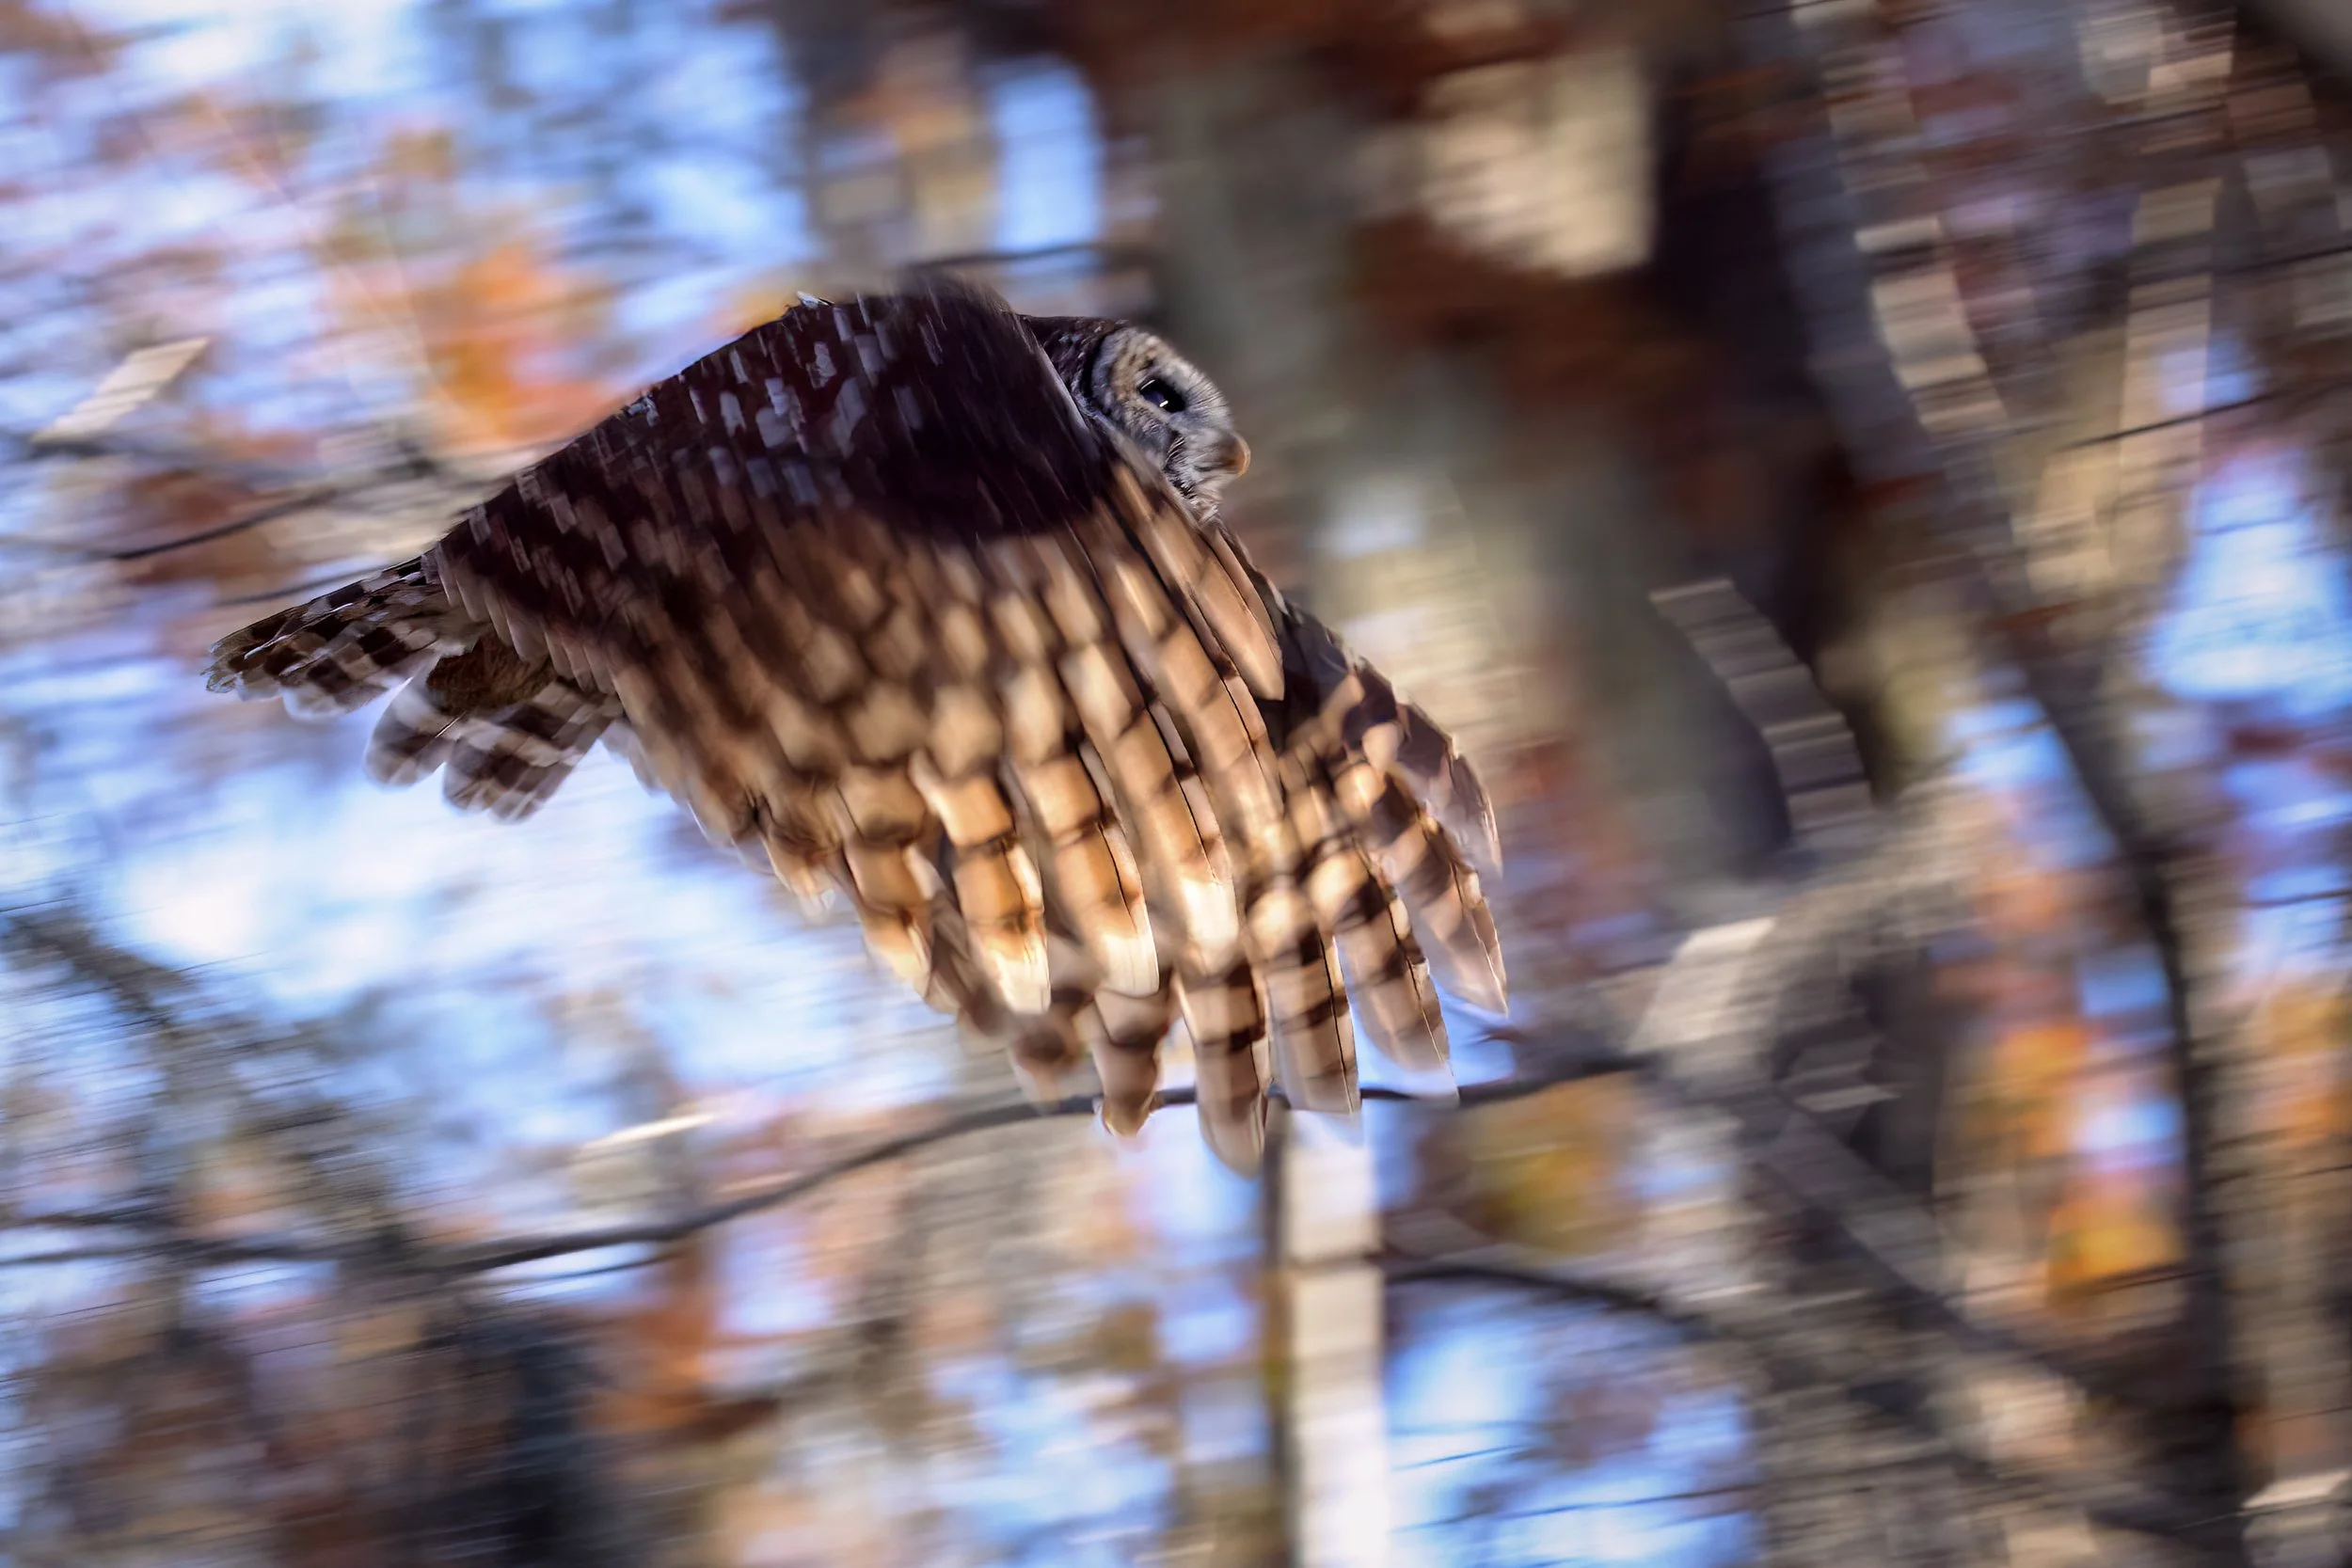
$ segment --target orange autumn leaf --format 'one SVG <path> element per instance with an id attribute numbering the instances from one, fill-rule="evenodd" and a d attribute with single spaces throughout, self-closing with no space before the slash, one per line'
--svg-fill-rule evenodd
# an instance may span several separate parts
<path id="1" fill-rule="evenodd" d="M 2090 1052 L 2090 1032 L 2079 1020 L 2057 1020 L 2026 1023 L 2004 1031 L 1991 1051 L 1980 1087 L 1983 1132 L 2023 1160 L 2037 1161 L 2063 1158 L 2071 1150 L 2076 1112 L 2074 1089 Z"/>
<path id="2" fill-rule="evenodd" d="M 579 339 L 592 326 L 596 293 L 582 280 L 563 276 L 545 263 L 528 239 L 505 240 L 462 263 L 446 278 L 413 291 L 409 304 L 437 389 L 450 406 L 450 439 L 461 447 L 500 449 L 549 443 L 570 436 L 600 418 L 615 401 L 610 390 L 567 372 L 564 364 Z"/>
<path id="3" fill-rule="evenodd" d="M 625 1350 L 628 1374 L 599 1388 L 602 1423 L 613 1431 L 656 1433 L 677 1443 L 720 1442 L 773 1418 L 780 1408 L 772 1396 L 730 1397 L 716 1385 L 718 1353 L 729 1344 L 719 1333 L 721 1304 L 713 1239 L 705 1232 L 674 1248 L 654 1273 L 655 1292 L 651 1300 L 617 1313 L 603 1325 L 612 1344 Z"/>
<path id="4" fill-rule="evenodd" d="M 2176 1266 L 2181 1257 L 2178 1236 L 2147 1183 L 2122 1172 L 2079 1171 L 2053 1213 L 2049 1232 L 2046 1288 L 2052 1306 L 2074 1306 L 2101 1290 L 2146 1278 Z"/>
<path id="5" fill-rule="evenodd" d="M 1993 1053 L 1993 1074 L 1998 1084 L 2020 1093 L 2055 1093 L 2066 1088 L 2088 1057 L 2090 1032 L 2080 1020 L 2058 1020 L 2013 1027 L 2003 1034 Z"/>
<path id="6" fill-rule="evenodd" d="M 2261 1113 L 2267 1129 L 2295 1145 L 2308 1147 L 2336 1136 L 2352 1119 L 2352 1091 L 2348 1091 L 2338 1063 L 2346 1021 L 2344 997 L 2339 990 L 2311 978 L 2284 980 L 2265 998 L 2251 1022 L 2264 1052 L 2265 1083 Z"/>
<path id="7" fill-rule="evenodd" d="M 2045 1096 L 2064 1093 L 2089 1056 L 2090 1030 L 2079 1019 L 2056 1019 L 2013 1025 L 2003 1031 L 1990 1056 L 1990 1083 L 1996 1091 L 2009 1096 Z"/>
<path id="8" fill-rule="evenodd" d="M 1630 1148 L 1636 1112 L 1628 1080 L 1605 1078 L 1556 1086 L 1535 1095 L 1464 1113 L 1435 1127 L 1422 1148 L 1431 1200 L 1460 1221 L 1499 1239 L 1548 1251 L 1575 1254 L 1601 1250 L 1619 1239 L 1633 1217 L 1632 1204 L 1619 1179 Z"/>

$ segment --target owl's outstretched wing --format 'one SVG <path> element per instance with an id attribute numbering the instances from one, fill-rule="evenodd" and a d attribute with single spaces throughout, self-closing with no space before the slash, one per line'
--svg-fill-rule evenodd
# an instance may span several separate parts
<path id="1" fill-rule="evenodd" d="M 1464 976 L 1468 999 L 1501 1007 L 1502 972 L 1474 873 L 1410 790 L 1404 751 L 1323 709 L 1358 668 L 1340 649 L 1315 653 L 1230 539 L 1197 523 L 1158 473 L 1082 415 L 1017 317 L 992 298 L 944 288 L 797 309 L 701 360 L 515 480 L 409 567 L 264 623 L 220 646 L 214 683 L 259 693 L 328 682 L 336 707 L 431 665 L 380 724 L 372 767 L 397 781 L 452 756 L 527 810 L 617 713 L 641 765 L 721 842 L 762 845 L 780 878 L 808 895 L 845 895 L 882 961 L 935 1004 L 1006 1046 L 1041 1089 L 1090 1046 L 1113 1126 L 1130 1130 L 1150 1108 L 1160 1037 L 1181 1016 L 1197 1052 L 1204 1131 L 1230 1164 L 1253 1165 L 1263 1135 L 1271 1042 L 1300 1103 L 1352 1109 L 1356 1070 L 1342 959 L 1386 1006 L 1375 1030 L 1407 1061 L 1442 1054 L 1441 1029 L 1413 941 L 1413 914 Z M 1283 697 L 1296 678 L 1314 706 L 1295 719 Z"/>

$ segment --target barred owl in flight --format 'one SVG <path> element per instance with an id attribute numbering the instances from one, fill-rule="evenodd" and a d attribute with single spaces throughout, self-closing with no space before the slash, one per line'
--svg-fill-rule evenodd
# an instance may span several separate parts
<path id="1" fill-rule="evenodd" d="M 1448 1048 L 1431 973 L 1476 1006 L 1504 1008 L 1504 967 L 1475 868 L 1498 858 L 1486 792 L 1447 734 L 1258 574 L 1215 508 L 1248 456 L 1215 387 L 1154 335 L 1117 321 L 1019 317 L 991 295 L 946 284 L 838 305 L 811 300 L 699 360 L 516 478 L 421 556 L 259 622 L 215 646 L 210 686 L 330 718 L 401 688 L 372 735 L 369 772 L 397 785 L 443 770 L 451 801 L 514 819 L 537 808 L 601 736 L 690 809 L 714 841 L 762 850 L 778 878 L 811 901 L 847 900 L 879 960 L 973 1036 L 1007 1048 L 1032 1092 L 1048 1093 L 1090 1051 L 1109 1127 L 1133 1132 L 1155 1101 L 1161 1040 L 1181 1018 L 1195 1047 L 1200 1124 L 1218 1157 L 1246 1171 L 1259 1160 L 1273 1069 L 1294 1104 L 1346 1112 L 1357 1104 L 1355 1027 L 1402 1066 L 1439 1067 Z"/>

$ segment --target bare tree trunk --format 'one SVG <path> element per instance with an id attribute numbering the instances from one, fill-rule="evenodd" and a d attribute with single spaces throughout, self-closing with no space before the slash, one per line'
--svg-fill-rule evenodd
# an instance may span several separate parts
<path id="1" fill-rule="evenodd" d="M 2046 113 L 2036 132 L 2050 148 L 2106 147 L 2100 190 L 2125 202 L 2104 219 L 2061 186 L 2051 198 L 2084 204 L 2065 219 L 2122 262 L 2122 311 L 2113 320 L 2086 276 L 2037 279 L 2045 310 L 2030 344 L 1978 337 L 1946 239 L 1903 253 L 1861 247 L 1854 236 L 1936 216 L 1946 198 L 1904 139 L 1914 121 L 1904 56 L 1884 35 L 1790 17 L 1774 43 L 1857 87 L 1832 109 L 1829 143 L 1790 150 L 1785 219 L 1807 243 L 1820 341 L 1855 442 L 1899 471 L 1946 469 L 1943 536 L 1992 563 L 1970 610 L 2002 626 L 2008 653 L 2044 708 L 2119 850 L 2120 869 L 2165 981 L 2171 1059 L 2183 1122 L 2182 1229 L 2188 1259 L 2174 1377 L 2140 1392 L 2151 1408 L 2136 1425 L 2156 1465 L 2206 1515 L 2197 1533 L 2213 1560 L 2331 1561 L 2334 1549 L 2274 1504 L 2323 1496 L 2341 1477 L 2341 1437 L 2321 1435 L 2311 1404 L 2342 1405 L 2342 1355 L 2309 1272 L 2278 1263 L 2284 1197 L 2257 1134 L 2258 1049 L 2222 998 L 2236 898 L 2199 837 L 2197 804 L 2169 800 L 2137 772 L 2118 713 L 2143 705 L 2124 657 L 2168 577 L 2184 528 L 2174 504 L 2194 489 L 2211 390 L 2204 371 L 2225 293 L 2260 273 L 2217 271 L 2221 255 L 2244 261 L 2248 186 L 2277 209 L 2281 149 L 2294 149 L 2292 73 L 2247 43 L 2227 9 L 2154 4 L 2105 9 L 2097 24 L 2118 40 L 2129 12 L 2131 47 L 2079 56 L 2104 78 L 2065 90 L 2015 74 Z M 1980 46 L 2004 22 L 2053 32 L 2049 69 L 2064 78 L 2087 13 L 1987 6 L 1972 15 Z M 2110 117 L 2133 113 L 2174 127 L 2169 136 L 2094 141 Z M 2019 619 L 2052 601 L 2074 615 L 2063 640 Z M 2268 1425 L 2274 1435 L 2267 1489 L 2242 1444 Z M 2289 1430 L 2318 1440 L 2311 1451 L 2280 1446 L 2277 1418 L 2300 1408 Z M 2180 417 L 2181 371 L 2200 402 Z M 1884 18 L 1894 32 L 1936 24 Z M 2259 102 L 2265 115 L 2243 120 L 2237 106 Z M 2240 149 L 2268 159 L 2257 173 Z"/>
<path id="2" fill-rule="evenodd" d="M 1280 1341 L 1282 1450 L 1291 1468 L 1285 1504 L 1294 1560 L 1303 1568 L 1378 1568 L 1390 1560 L 1389 1472 L 1384 1388 L 1383 1281 L 1374 1258 L 1379 1244 L 1379 1218 L 1370 1142 L 1319 1119 L 1284 1114 L 1279 1153 L 1277 1273 Z"/>

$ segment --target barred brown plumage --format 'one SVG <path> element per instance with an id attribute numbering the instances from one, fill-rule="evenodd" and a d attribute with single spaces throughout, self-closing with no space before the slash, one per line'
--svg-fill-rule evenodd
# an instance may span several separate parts
<path id="1" fill-rule="evenodd" d="M 463 616 L 455 615 L 420 559 L 412 559 L 262 620 L 221 641 L 214 649 L 207 687 L 249 697 L 281 695 L 296 717 L 326 718 L 356 710 L 396 686 L 444 652 L 458 652 Z"/>
<path id="2" fill-rule="evenodd" d="M 1502 1007 L 1502 961 L 1476 878 L 1432 810 L 1492 848 L 1486 795 L 1445 735 L 1257 574 L 1213 510 L 1218 487 L 1248 461 L 1211 387 L 1155 339 L 1120 324 L 1033 323 L 974 291 L 942 284 L 916 293 L 803 306 L 701 359 L 515 479 L 417 560 L 260 623 L 218 645 L 212 685 L 328 715 L 407 681 L 373 736 L 370 772 L 396 784 L 445 768 L 453 802 L 519 817 L 542 803 L 601 733 L 720 841 L 763 854 L 780 879 L 811 901 L 846 900 L 882 963 L 975 1037 L 1007 1050 L 1032 1093 L 1051 1093 L 1090 1053 L 1110 1128 L 1132 1133 L 1152 1105 L 1161 1038 L 1180 1017 L 1194 1045 L 1204 1135 L 1237 1168 L 1255 1166 L 1275 1073 L 1301 1107 L 1351 1113 L 1358 1102 L 1349 980 L 1375 1044 L 1409 1067 L 1442 1063 L 1446 1040 L 1418 930 L 1468 1001 Z M 1189 427 L 1119 400 L 1143 372 L 1187 378 Z"/>
<path id="3" fill-rule="evenodd" d="M 373 729 L 364 766 L 372 778 L 392 786 L 410 784 L 438 769 L 445 770 L 445 796 L 462 809 L 483 809 L 510 821 L 530 815 L 550 796 L 621 712 L 616 701 L 558 676 L 546 663 L 526 661 L 498 639 L 485 637 L 463 653 L 439 657 L 426 673 L 402 689 Z"/>

